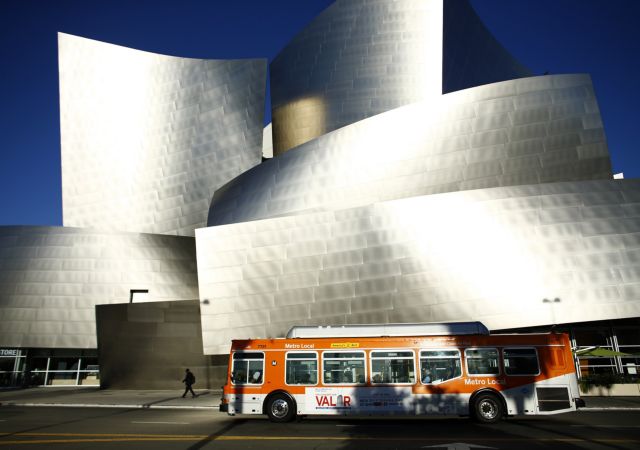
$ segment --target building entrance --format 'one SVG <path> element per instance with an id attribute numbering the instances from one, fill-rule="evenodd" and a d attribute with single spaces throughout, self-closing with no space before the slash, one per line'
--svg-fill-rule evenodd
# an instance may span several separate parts
<path id="1" fill-rule="evenodd" d="M 0 387 L 43 386 L 99 386 L 99 370 L 97 354 L 97 350 L 71 349 L 20 349 L 0 348 Z"/>
<path id="2" fill-rule="evenodd" d="M 50 349 L 35 349 L 30 351 L 27 363 L 28 369 L 29 385 L 36 386 L 99 386 L 99 370 L 97 354 L 96 350 Z"/>
<path id="3" fill-rule="evenodd" d="M 20 349 L 0 348 L 0 387 L 18 386 L 23 384 L 24 369 L 26 357 Z"/>

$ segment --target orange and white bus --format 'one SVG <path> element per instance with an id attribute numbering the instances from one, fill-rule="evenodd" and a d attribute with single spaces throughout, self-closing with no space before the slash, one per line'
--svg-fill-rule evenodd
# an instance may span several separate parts
<path id="1" fill-rule="evenodd" d="M 558 333 L 493 335 L 479 322 L 464 323 L 361 325 L 338 327 L 293 327 L 286 338 L 232 340 L 228 374 L 220 410 L 229 414 L 265 414 L 274 422 L 287 422 L 295 417 L 314 414 L 337 415 L 427 415 L 438 414 L 470 416 L 481 422 L 492 423 L 507 415 L 551 414 L 573 411 L 584 404 L 580 398 L 571 348 L 567 335 Z"/>

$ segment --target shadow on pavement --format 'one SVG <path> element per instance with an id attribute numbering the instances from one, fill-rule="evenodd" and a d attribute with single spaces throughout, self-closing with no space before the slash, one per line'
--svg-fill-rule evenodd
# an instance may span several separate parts
<path id="1" fill-rule="evenodd" d="M 104 410 L 99 413 L 89 414 L 86 413 L 81 415 L 81 417 L 71 420 L 62 421 L 41 426 L 18 430 L 10 433 L 6 433 L 2 435 L 3 439 L 8 437 L 15 436 L 26 433 L 41 432 L 50 428 L 77 423 L 83 422 L 89 419 L 103 418 L 112 417 L 132 412 L 133 411 L 138 411 L 138 408 L 134 409 Z"/>
<path id="2" fill-rule="evenodd" d="M 197 450 L 202 448 L 213 441 L 218 437 L 222 436 L 234 428 L 239 426 L 247 422 L 247 419 L 236 419 L 229 422 L 228 424 L 217 431 L 209 435 L 205 438 L 194 444 L 188 447 L 187 450 Z"/>
<path id="3" fill-rule="evenodd" d="M 507 419 L 500 423 L 489 425 L 477 424 L 466 418 L 440 417 L 442 418 L 418 418 L 404 419 L 400 418 L 344 419 L 313 419 L 325 425 L 332 423 L 339 430 L 335 435 L 340 435 L 345 439 L 334 448 L 342 450 L 359 450 L 364 448 L 371 450 L 395 448 L 410 449 L 430 448 L 451 449 L 471 449 L 475 448 L 498 449 L 545 449 L 610 448 L 617 449 L 632 448 L 634 437 L 625 440 L 626 446 L 619 446 L 612 436 L 602 434 L 602 430 L 597 430 L 593 433 L 582 433 L 583 428 L 572 430 L 568 427 L 573 421 L 559 422 L 544 418 Z M 312 420 L 305 420 L 307 425 Z"/>

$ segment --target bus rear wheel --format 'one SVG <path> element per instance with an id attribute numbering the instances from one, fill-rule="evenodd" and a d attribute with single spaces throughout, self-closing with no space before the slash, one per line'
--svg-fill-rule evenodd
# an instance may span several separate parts
<path id="1" fill-rule="evenodd" d="M 501 401 L 495 394 L 485 393 L 477 396 L 474 401 L 473 406 L 473 416 L 476 421 L 482 423 L 495 423 L 501 420 L 504 413 L 504 409 Z"/>
<path id="2" fill-rule="evenodd" d="M 290 396 L 280 393 L 272 396 L 268 401 L 266 411 L 269 418 L 272 422 L 289 422 L 295 417 L 296 413 L 294 403 Z"/>

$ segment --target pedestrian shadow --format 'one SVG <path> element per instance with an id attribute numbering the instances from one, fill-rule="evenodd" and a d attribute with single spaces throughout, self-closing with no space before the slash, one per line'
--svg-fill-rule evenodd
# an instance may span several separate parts
<path id="1" fill-rule="evenodd" d="M 169 401 L 178 400 L 183 398 L 185 397 L 179 396 L 171 396 L 173 397 L 169 397 L 157 400 L 152 402 L 148 402 L 141 404 L 141 408 L 143 409 L 147 409 L 152 407 L 153 406 L 161 404 Z M 209 395 L 212 393 L 209 391 L 202 391 L 202 393 L 197 393 L 195 397 L 191 397 L 193 398 L 197 398 Z"/>
<path id="2" fill-rule="evenodd" d="M 206 396 L 208 395 L 212 395 L 212 392 L 208 391 L 202 391 L 202 393 L 196 393 L 196 397 Z"/>

